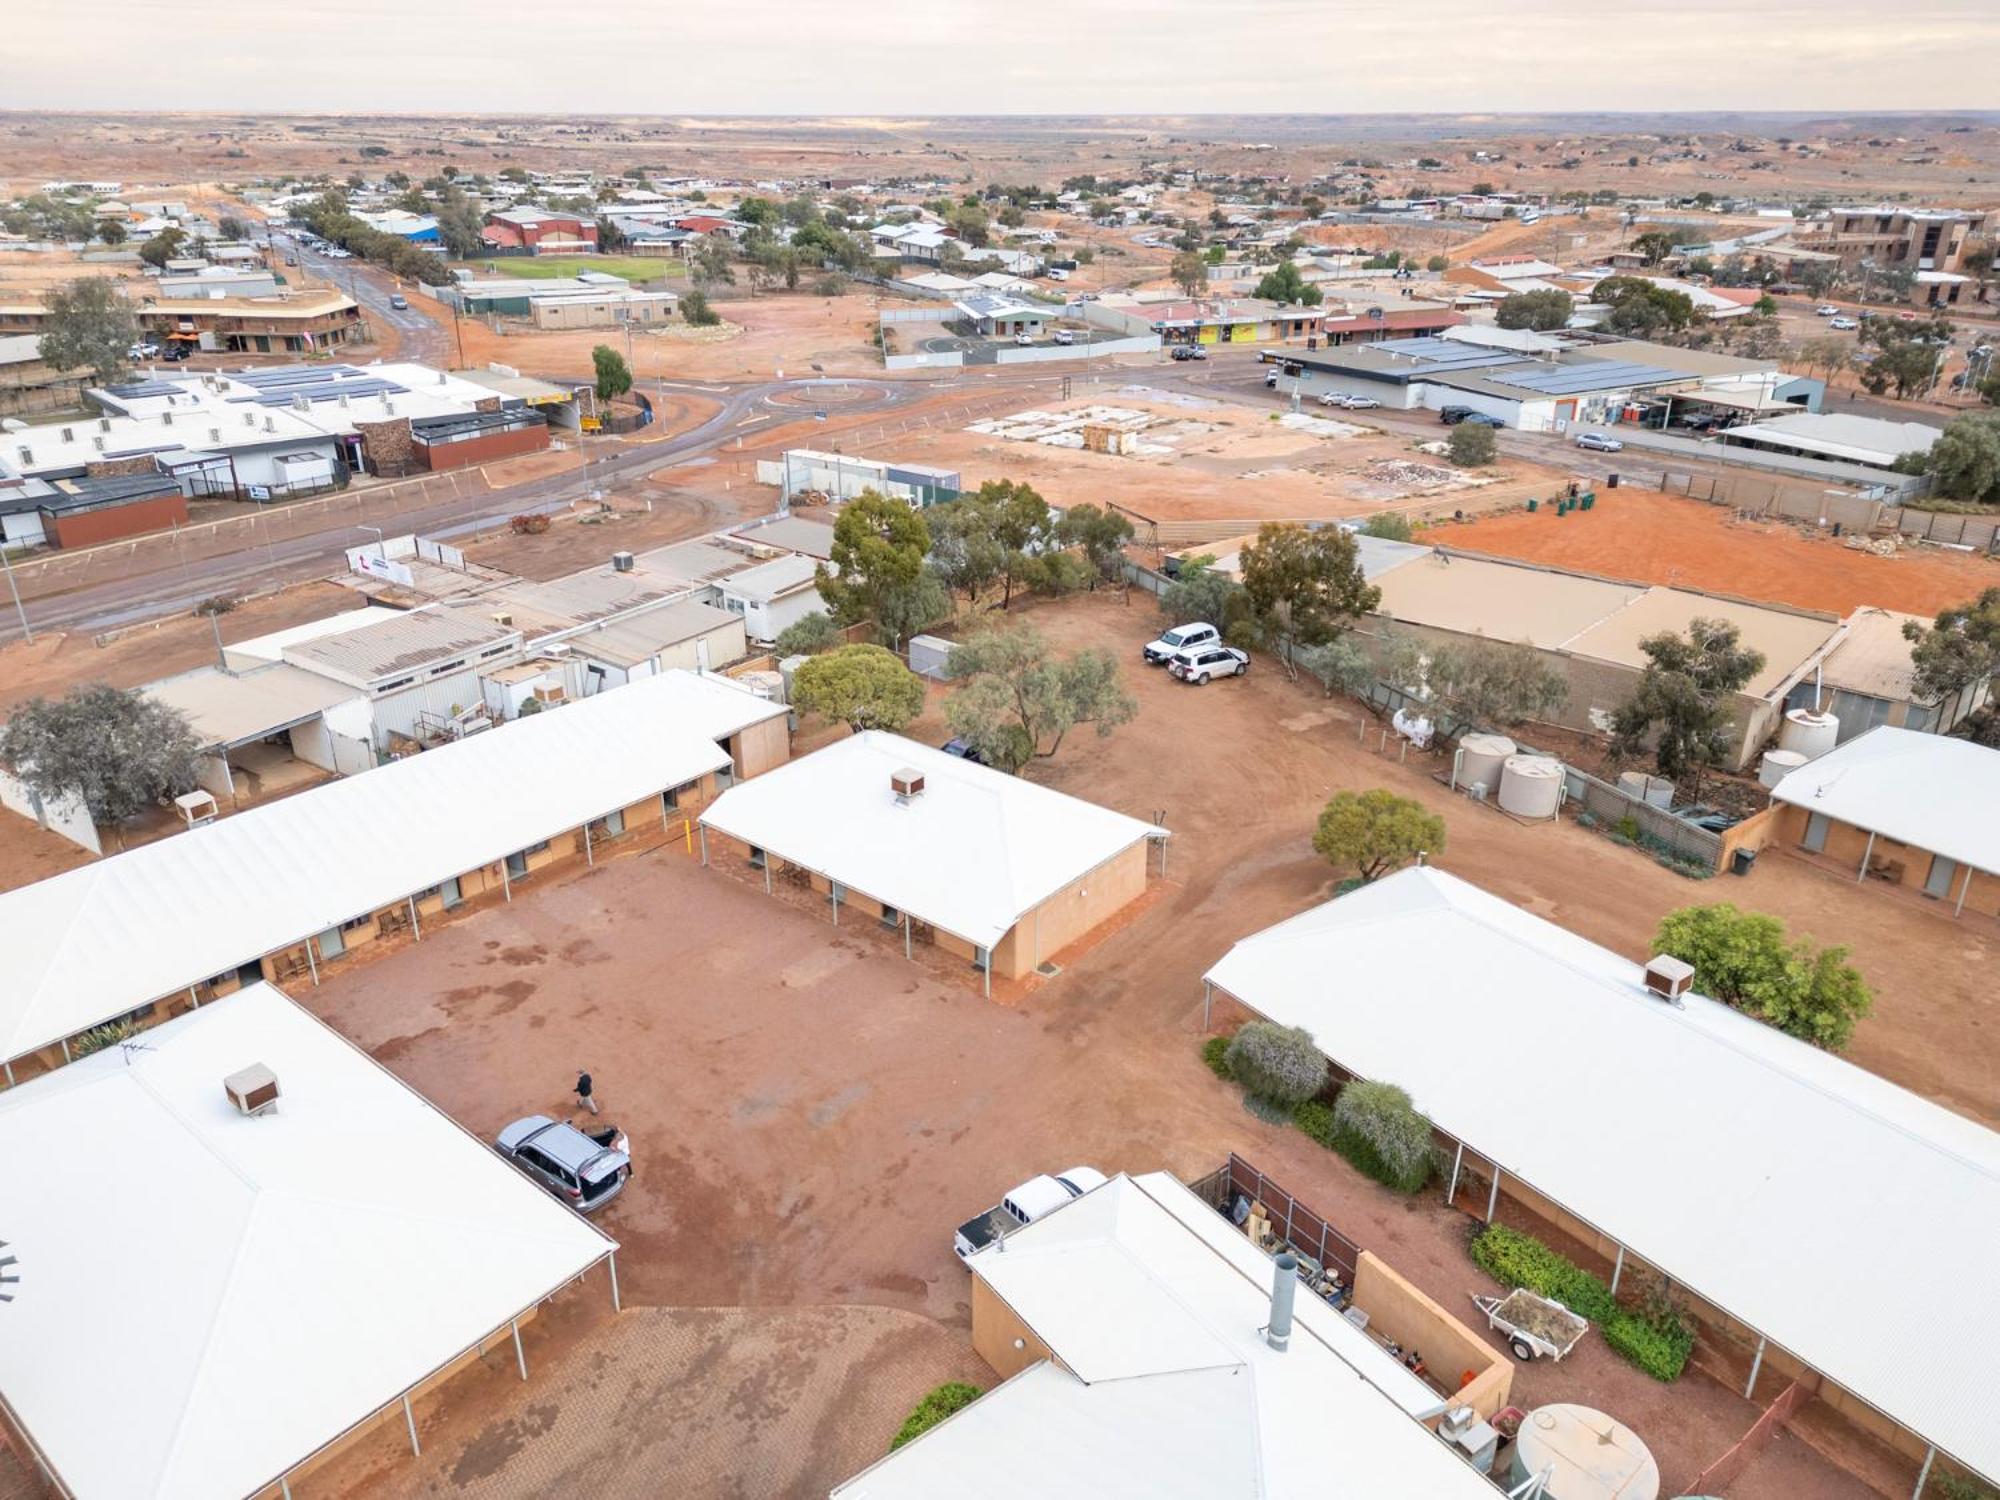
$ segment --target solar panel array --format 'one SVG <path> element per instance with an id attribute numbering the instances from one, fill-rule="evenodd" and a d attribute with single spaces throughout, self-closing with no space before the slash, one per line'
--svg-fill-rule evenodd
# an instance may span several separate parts
<path id="1" fill-rule="evenodd" d="M 1564 396 L 1590 391 L 1622 389 L 1687 380 L 1685 373 L 1625 361 L 1593 360 L 1569 364 L 1524 363 L 1517 368 L 1491 372 L 1494 379 L 1545 395 Z"/>
<path id="2" fill-rule="evenodd" d="M 1518 362 L 1521 358 L 1518 352 L 1435 338 L 1421 337 L 1383 341 L 1361 346 L 1381 353 L 1420 361 L 1427 373 L 1487 368 L 1496 365 Z"/>
<path id="3" fill-rule="evenodd" d="M 300 366 L 242 372 L 232 378 L 253 388 L 255 395 L 229 397 L 234 402 L 248 402 L 263 406 L 285 406 L 302 396 L 310 401 L 406 394 L 408 387 L 360 368 L 346 365 L 323 366 Z"/>

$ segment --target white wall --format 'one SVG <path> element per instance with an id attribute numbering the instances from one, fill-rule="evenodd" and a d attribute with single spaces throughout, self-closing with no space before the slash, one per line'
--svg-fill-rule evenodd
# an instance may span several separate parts
<path id="1" fill-rule="evenodd" d="M 47 802 L 4 769 L 0 769 L 0 804 L 94 854 L 102 853 L 95 826 L 79 798 L 71 798 L 55 803 Z"/>
<path id="2" fill-rule="evenodd" d="M 373 700 L 372 709 L 375 746 L 386 749 L 391 732 L 417 738 L 416 728 L 420 713 L 428 712 L 441 717 L 448 716 L 455 706 L 462 709 L 483 704 L 480 678 L 474 669 L 446 675 Z"/>
<path id="3" fill-rule="evenodd" d="M 772 601 L 741 600 L 745 633 L 751 640 L 770 642 L 792 624 L 810 615 L 826 613 L 824 598 L 814 588 L 807 588 Z"/>
<path id="4" fill-rule="evenodd" d="M 220 754 L 204 755 L 198 761 L 196 774 L 198 784 L 216 798 L 219 804 L 233 801 L 233 779 L 228 768 L 226 752 Z"/>
<path id="5" fill-rule="evenodd" d="M 43 545 L 46 541 L 46 535 L 40 511 L 29 510 L 0 517 L 0 541 L 12 546 Z"/>

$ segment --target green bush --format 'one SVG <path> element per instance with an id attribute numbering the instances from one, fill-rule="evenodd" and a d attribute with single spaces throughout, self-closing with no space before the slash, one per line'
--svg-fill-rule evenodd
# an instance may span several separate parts
<path id="1" fill-rule="evenodd" d="M 1233 1076 L 1228 1063 L 1227 1054 L 1231 1038 L 1218 1036 L 1207 1039 L 1203 1044 L 1201 1050 L 1204 1063 L 1214 1075 L 1223 1080 L 1231 1080 Z"/>
<path id="2" fill-rule="evenodd" d="M 1333 1108 L 1318 1099 L 1306 1101 L 1296 1106 L 1292 1113 L 1292 1123 L 1309 1137 L 1325 1148 L 1334 1149 L 1336 1132 Z"/>
<path id="3" fill-rule="evenodd" d="M 1269 1021 L 1254 1021 L 1242 1026 L 1230 1041 L 1224 1055 L 1231 1074 L 1253 1096 L 1286 1112 L 1317 1095 L 1325 1085 L 1328 1063 L 1304 1028 L 1283 1027 Z"/>
<path id="4" fill-rule="evenodd" d="M 1605 1283 L 1529 1235 L 1493 1224 L 1477 1232 L 1469 1246 L 1474 1262 L 1503 1285 L 1525 1288 L 1560 1302 L 1598 1326 L 1607 1346 L 1645 1373 L 1662 1382 L 1677 1380 L 1693 1350 L 1694 1330 L 1682 1312 L 1663 1302 L 1639 1312 L 1620 1306 Z"/>
<path id="5" fill-rule="evenodd" d="M 1432 1125 L 1414 1106 L 1407 1092 L 1392 1083 L 1377 1081 L 1355 1081 L 1343 1088 L 1333 1110 L 1336 1150 L 1372 1178 L 1397 1191 L 1409 1194 L 1419 1190 L 1429 1181 L 1435 1168 Z"/>
<path id="6" fill-rule="evenodd" d="M 1925 1494 L 1939 1500 L 2000 1500 L 2000 1496 L 1994 1490 L 1974 1479 L 1937 1473 L 1932 1477 Z"/>
<path id="7" fill-rule="evenodd" d="M 982 1393 L 976 1386 L 963 1382 L 948 1382 L 927 1393 L 901 1427 L 889 1446 L 892 1452 L 906 1444 L 978 1399 Z"/>
<path id="8" fill-rule="evenodd" d="M 72 1059 L 80 1059 L 107 1047 L 121 1043 L 138 1034 L 140 1027 L 133 1021 L 123 1020 L 99 1025 L 71 1039 L 69 1049 Z"/>

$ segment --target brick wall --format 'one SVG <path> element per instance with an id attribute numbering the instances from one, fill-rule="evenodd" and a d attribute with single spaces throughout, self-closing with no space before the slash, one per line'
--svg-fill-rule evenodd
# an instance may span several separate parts
<path id="1" fill-rule="evenodd" d="M 366 467 L 372 472 L 398 474 L 420 465 L 419 454 L 406 418 L 374 423 L 355 422 L 355 427 L 362 440 Z"/>
<path id="2" fill-rule="evenodd" d="M 177 491 L 170 494 L 99 509 L 82 511 L 51 519 L 49 529 L 53 544 L 60 548 L 95 545 L 120 538 L 186 524 L 188 515 L 186 498 Z"/>

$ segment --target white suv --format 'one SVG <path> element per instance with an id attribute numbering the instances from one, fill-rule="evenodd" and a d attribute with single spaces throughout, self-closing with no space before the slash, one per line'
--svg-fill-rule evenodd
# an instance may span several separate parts
<path id="1" fill-rule="evenodd" d="M 1219 644 L 1221 637 L 1216 627 L 1203 621 L 1179 626 L 1163 633 L 1161 637 L 1144 646 L 1142 653 L 1144 661 L 1150 665 L 1161 665 L 1180 652 L 1194 648 Z"/>
<path id="2" fill-rule="evenodd" d="M 1168 662 L 1169 673 L 1177 679 L 1198 686 L 1205 685 L 1214 677 L 1244 675 L 1249 669 L 1249 657 L 1244 651 L 1217 643 L 1186 649 L 1174 655 Z"/>

